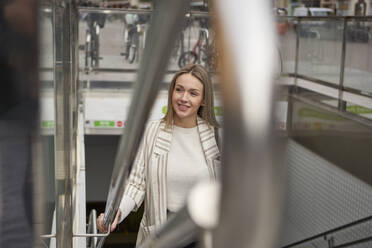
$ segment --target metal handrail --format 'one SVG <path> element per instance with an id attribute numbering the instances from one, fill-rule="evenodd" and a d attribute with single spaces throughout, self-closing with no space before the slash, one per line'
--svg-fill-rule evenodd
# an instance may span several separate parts
<path id="1" fill-rule="evenodd" d="M 111 8 L 91 7 L 79 7 L 78 9 L 83 12 L 90 13 L 95 13 L 114 14 L 149 14 L 153 13 L 154 10 L 150 9 L 135 9 L 115 8 Z M 190 16 L 201 17 L 210 17 L 210 13 L 209 12 L 199 11 L 189 11 L 186 13 Z"/>
<path id="2" fill-rule="evenodd" d="M 105 233 L 99 234 L 95 233 L 91 234 L 74 234 L 71 236 L 76 237 L 88 237 L 86 238 L 93 237 L 107 237 L 110 233 L 110 226 L 109 224 L 108 231 Z M 44 235 L 40 235 L 39 237 L 43 239 L 56 238 L 56 234 L 48 234 Z"/>
<path id="3" fill-rule="evenodd" d="M 354 20 L 352 19 L 361 20 L 372 20 L 372 15 L 368 16 L 276 16 L 276 18 L 281 19 L 297 19 L 316 20 L 334 20 L 347 19 Z"/>
<path id="4" fill-rule="evenodd" d="M 314 78 L 306 75 L 289 73 L 290 74 L 285 74 L 285 76 L 297 79 L 303 79 L 320 85 L 325 86 L 328 88 L 336 89 L 337 90 L 339 89 L 339 85 L 331 82 L 325 81 L 321 79 Z M 365 92 L 361 90 L 352 88 L 345 86 L 343 86 L 342 89 L 343 92 L 347 92 L 356 95 L 370 99 L 372 99 L 372 95 L 370 94 L 365 94 Z M 284 76 L 284 74 L 281 75 Z"/>
<path id="5" fill-rule="evenodd" d="M 92 233 L 97 234 L 97 223 L 96 225 L 97 217 L 96 210 L 94 209 L 92 209 L 89 216 L 89 220 L 87 230 L 88 233 L 94 232 Z M 95 248 L 96 247 L 97 239 L 98 238 L 94 238 L 93 240 L 90 238 L 88 238 L 87 241 L 87 247 L 91 248 Z"/>
<path id="6" fill-rule="evenodd" d="M 131 118 L 128 119 L 127 126 L 123 132 L 118 148 L 108 194 L 104 217 L 104 225 L 106 226 L 113 221 L 116 215 L 122 196 L 124 192 L 125 182 L 131 170 L 134 159 L 140 143 L 147 119 L 159 88 L 160 83 L 167 66 L 171 51 L 170 49 L 175 41 L 178 33 L 180 32 L 190 0 L 177 1 L 169 0 L 158 1 L 159 9 L 153 13 L 149 30 L 146 38 L 147 40 L 144 55 L 144 59 L 141 60 L 140 68 L 138 72 L 137 82 L 134 89 L 130 108 L 128 114 Z M 99 248 L 103 245 L 105 239 L 101 239 L 97 242 Z M 161 35 L 158 34 L 161 30 Z"/>
<path id="7" fill-rule="evenodd" d="M 86 238 L 93 237 L 107 237 L 110 233 L 110 224 L 108 227 L 108 231 L 105 233 L 97 234 L 94 230 L 98 230 L 97 229 L 96 221 L 94 221 L 93 232 L 93 234 L 89 234 L 81 233 L 83 234 L 76 233 L 78 234 L 72 234 L 73 237 L 88 237 Z M 56 234 L 48 234 L 44 235 L 40 235 L 39 237 L 43 239 L 56 238 Z"/>
<path id="8" fill-rule="evenodd" d="M 46 234 L 44 235 L 40 235 L 40 238 L 43 239 L 55 238 L 56 236 L 56 234 Z"/>
<path id="9" fill-rule="evenodd" d="M 71 235 L 74 237 L 81 237 L 94 238 L 94 246 L 91 247 L 93 248 L 97 247 L 95 245 L 97 241 L 96 238 L 99 237 L 107 237 L 110 233 L 110 226 L 108 227 L 108 231 L 105 233 L 101 234 L 97 234 L 97 225 L 96 221 L 97 217 L 96 210 L 94 209 L 92 209 L 89 216 L 88 231 L 87 235 L 86 233 L 80 234 L 79 233 Z M 43 239 L 56 238 L 56 234 L 48 234 L 44 235 L 40 235 L 40 238 Z M 89 232 L 93 232 L 92 234 Z"/>
<path id="10" fill-rule="evenodd" d="M 88 13 L 95 13 L 114 14 L 150 14 L 154 11 L 153 10 L 147 9 L 141 9 L 115 8 L 111 8 L 93 7 L 78 7 L 79 11 L 82 11 Z"/>
<path id="11" fill-rule="evenodd" d="M 293 247 L 298 245 L 303 244 L 316 239 L 327 236 L 330 234 L 355 226 L 372 220 L 372 215 L 367 217 L 366 217 L 341 226 L 327 231 L 313 236 L 299 241 L 293 243 L 282 247 L 283 248 L 288 248 Z"/>

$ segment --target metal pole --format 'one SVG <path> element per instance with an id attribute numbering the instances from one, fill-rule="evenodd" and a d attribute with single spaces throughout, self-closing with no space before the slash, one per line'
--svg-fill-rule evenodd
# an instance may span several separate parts
<path id="1" fill-rule="evenodd" d="M 54 23 L 54 70 L 55 80 L 54 84 L 55 92 L 55 172 L 56 197 L 55 199 L 56 209 L 56 242 L 57 248 L 67 248 L 72 247 L 72 229 L 73 223 L 72 218 L 72 191 L 74 180 L 73 176 L 76 169 L 76 150 L 77 116 L 77 75 L 78 71 L 76 67 L 77 45 L 77 27 L 78 23 L 76 18 L 77 14 L 77 4 L 75 0 L 62 0 L 60 1 L 54 1 L 53 15 Z"/>
<path id="2" fill-rule="evenodd" d="M 297 18 L 296 38 L 296 43 L 295 60 L 295 73 L 294 71 L 295 79 L 295 84 L 294 89 L 295 93 L 298 93 L 298 89 L 297 82 L 298 75 L 299 57 L 299 41 L 300 43 L 299 34 L 299 30 L 297 29 L 301 28 L 301 23 L 302 19 L 301 18 Z"/>
<path id="3" fill-rule="evenodd" d="M 275 142 L 273 138 L 273 94 L 272 75 L 274 67 L 275 40 L 273 19 L 268 1 L 222 0 L 216 0 L 216 7 L 218 19 L 219 34 L 223 34 L 222 45 L 223 57 L 221 86 L 224 103 L 224 126 L 222 180 L 222 190 L 220 214 L 220 222 L 214 234 L 214 248 L 237 247 L 258 247 L 263 248 L 274 247 L 280 219 L 284 182 L 284 162 L 279 152 L 274 150 Z M 240 29 L 243 22 L 245 29 Z"/>
<path id="4" fill-rule="evenodd" d="M 347 22 L 348 18 L 344 18 L 343 21 L 343 27 L 342 50 L 340 68 L 340 73 L 339 86 L 338 103 L 338 107 L 340 111 L 345 111 L 346 109 L 346 103 L 343 99 L 344 79 L 345 62 L 346 52 L 346 40 Z"/>
<path id="5" fill-rule="evenodd" d="M 186 11 L 188 8 L 190 0 L 175 1 L 173 0 L 163 0 L 157 2 L 159 9 L 154 11 L 147 37 L 145 50 L 136 81 L 129 112 L 127 126 L 123 131 L 116 157 L 104 216 L 104 223 L 106 226 L 113 221 L 119 206 L 124 191 L 125 181 L 129 174 L 134 160 L 151 107 L 155 99 L 166 68 L 171 51 L 170 47 L 172 47 L 182 25 Z M 98 243 L 98 248 L 103 245 L 104 239 L 100 239 Z"/>

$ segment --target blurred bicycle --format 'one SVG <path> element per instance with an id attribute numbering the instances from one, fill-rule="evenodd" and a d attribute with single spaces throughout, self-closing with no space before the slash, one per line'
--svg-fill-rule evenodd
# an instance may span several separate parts
<path id="1" fill-rule="evenodd" d="M 99 60 L 101 59 L 99 50 L 100 48 L 99 40 L 100 34 L 100 29 L 104 27 L 105 22 L 106 18 L 104 14 L 94 13 L 88 13 L 84 18 L 87 22 L 87 26 L 85 43 L 84 47 L 85 53 L 85 70 L 89 72 L 89 68 L 99 68 Z"/>
<path id="2" fill-rule="evenodd" d="M 208 28 L 208 20 L 204 18 L 199 20 L 200 24 L 199 33 L 198 39 L 192 49 L 188 51 L 183 51 L 180 56 L 178 62 L 178 66 L 181 68 L 188 64 L 193 64 L 197 63 L 202 65 L 211 70 L 216 70 L 218 58 L 218 54 L 215 43 L 215 39 L 210 43 L 210 32 Z"/>
<path id="3" fill-rule="evenodd" d="M 149 20 L 149 15 L 130 14 L 126 14 L 125 19 L 126 28 L 124 32 L 125 48 L 125 52 L 120 54 L 131 64 L 137 59 L 139 58 L 139 51 L 141 36 L 143 37 L 143 40 L 145 40 L 145 35 L 147 27 L 147 23 Z"/>

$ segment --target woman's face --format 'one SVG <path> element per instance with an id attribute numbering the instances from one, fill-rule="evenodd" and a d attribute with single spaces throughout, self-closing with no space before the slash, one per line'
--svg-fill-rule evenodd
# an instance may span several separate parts
<path id="1" fill-rule="evenodd" d="M 188 73 L 180 75 L 176 80 L 175 86 L 172 95 L 172 106 L 175 114 L 174 118 L 175 120 L 175 124 L 187 123 L 190 124 L 196 124 L 197 113 L 199 109 L 203 100 L 203 85 L 199 79 Z"/>

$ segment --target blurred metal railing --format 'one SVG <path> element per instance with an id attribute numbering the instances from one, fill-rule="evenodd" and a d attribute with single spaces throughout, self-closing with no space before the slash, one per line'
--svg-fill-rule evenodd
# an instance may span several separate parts
<path id="1" fill-rule="evenodd" d="M 104 8 L 98 7 L 100 8 L 94 7 L 79 7 L 79 11 L 86 13 L 92 13 L 111 14 L 152 14 L 154 10 L 142 9 L 132 9 L 108 8 Z M 208 17 L 211 15 L 207 12 L 199 11 L 191 11 L 187 10 L 186 12 L 191 16 L 200 17 Z"/>
<path id="2" fill-rule="evenodd" d="M 97 217 L 96 210 L 93 209 L 90 213 L 89 218 L 88 226 L 87 229 L 87 233 L 97 234 L 97 222 L 96 224 Z M 88 238 L 87 239 L 87 247 L 90 248 L 95 248 L 97 244 L 97 237 L 90 237 Z"/>

